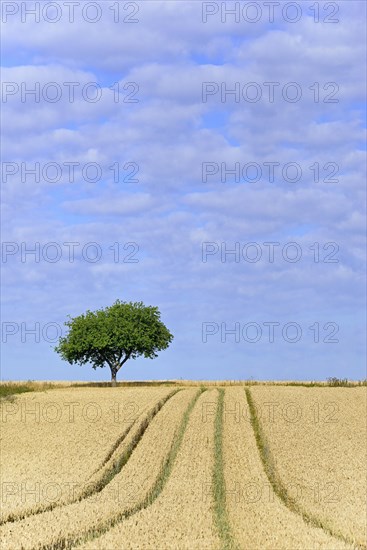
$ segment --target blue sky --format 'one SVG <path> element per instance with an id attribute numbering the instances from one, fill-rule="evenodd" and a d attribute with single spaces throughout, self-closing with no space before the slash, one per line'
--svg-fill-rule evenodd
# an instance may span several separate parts
<path id="1" fill-rule="evenodd" d="M 171 346 L 156 359 L 128 361 L 118 375 L 120 379 L 322 379 L 332 376 L 366 378 L 365 355 L 365 111 L 365 2 L 319 2 L 319 22 L 315 22 L 314 2 L 279 3 L 270 22 L 266 3 L 257 1 L 257 9 L 240 5 L 239 20 L 223 11 L 222 2 L 170 1 L 120 2 L 119 22 L 114 22 L 113 1 L 96 2 L 100 20 L 92 24 L 93 11 L 82 13 L 86 2 L 79 2 L 72 23 L 62 1 L 58 11 L 41 1 L 38 22 L 19 3 L 3 2 L 2 75 L 3 82 L 2 261 L 2 379 L 109 380 L 109 371 L 65 364 L 52 349 L 67 317 L 112 304 L 117 299 L 156 305 L 175 337 Z M 20 93 L 39 87 L 40 97 Z M 26 171 L 39 164 L 39 178 Z M 40 258 L 24 252 L 33 248 L 40 252 Z M 70 83 L 74 83 L 74 101 L 70 100 Z"/>

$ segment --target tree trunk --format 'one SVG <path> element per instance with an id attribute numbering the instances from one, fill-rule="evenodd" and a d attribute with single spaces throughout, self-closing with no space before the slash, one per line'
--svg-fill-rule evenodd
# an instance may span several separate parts
<path id="1" fill-rule="evenodd" d="M 117 386 L 116 377 L 116 371 L 112 370 L 114 371 L 111 370 L 111 385 L 112 387 L 116 387 Z"/>

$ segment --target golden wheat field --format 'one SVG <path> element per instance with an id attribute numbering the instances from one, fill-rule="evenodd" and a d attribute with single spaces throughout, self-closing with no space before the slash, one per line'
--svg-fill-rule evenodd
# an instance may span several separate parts
<path id="1" fill-rule="evenodd" d="M 78 548 L 82 550 L 308 550 L 366 549 L 367 493 L 366 465 L 367 461 L 367 387 L 307 387 L 294 385 L 197 383 L 176 383 L 121 388 L 58 385 L 1 399 L 1 492 L 0 549 L 5 550 L 56 550 Z"/>
<path id="2" fill-rule="evenodd" d="M 2 424 L 1 435 L 2 451 L 1 476 L 4 482 L 10 480 L 14 485 L 7 484 L 6 489 L 7 499 L 2 501 L 1 520 L 26 516 L 44 507 L 73 499 L 84 488 L 95 470 L 100 470 L 103 464 L 108 458 L 120 436 L 134 424 L 140 415 L 144 415 L 150 404 L 170 393 L 169 388 L 151 388 L 127 389 L 123 392 L 111 388 L 73 388 L 73 390 L 59 389 L 40 393 L 36 392 L 19 395 L 14 402 L 7 402 L 2 405 Z"/>

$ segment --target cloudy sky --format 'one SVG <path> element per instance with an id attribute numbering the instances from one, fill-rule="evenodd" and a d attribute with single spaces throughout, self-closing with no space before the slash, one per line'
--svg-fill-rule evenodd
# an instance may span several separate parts
<path id="1" fill-rule="evenodd" d="M 87 2 L 26 2 L 2 2 L 3 39 L 2 98 L 3 119 L 2 210 L 2 267 L 3 271 L 2 374 L 3 379 L 109 379 L 109 371 L 68 365 L 52 349 L 67 317 L 112 304 L 117 299 L 159 306 L 164 321 L 175 336 L 173 344 L 156 359 L 129 361 L 119 373 L 119 379 L 323 379 L 332 375 L 357 379 L 365 377 L 365 250 L 365 110 L 365 3 L 351 0 L 338 2 L 207 2 L 193 1 Z"/>

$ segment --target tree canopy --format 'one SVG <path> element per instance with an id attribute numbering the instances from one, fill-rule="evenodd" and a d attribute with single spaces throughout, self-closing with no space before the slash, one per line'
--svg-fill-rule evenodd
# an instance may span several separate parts
<path id="1" fill-rule="evenodd" d="M 174 337 L 160 319 L 160 313 L 157 307 L 146 306 L 141 302 L 122 302 L 118 299 L 112 306 L 94 311 L 88 311 L 84 314 L 70 319 L 64 323 L 70 329 L 66 337 L 61 337 L 58 345 L 55 349 L 63 359 L 70 363 L 83 365 L 90 362 L 93 368 L 109 366 L 111 370 L 111 379 L 112 385 L 116 385 L 116 374 L 124 363 L 129 359 L 135 359 L 140 356 L 152 359 L 157 357 L 157 352 L 167 348 Z"/>

